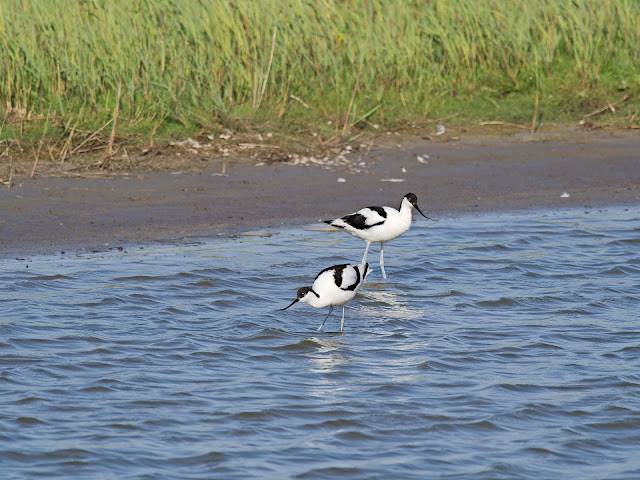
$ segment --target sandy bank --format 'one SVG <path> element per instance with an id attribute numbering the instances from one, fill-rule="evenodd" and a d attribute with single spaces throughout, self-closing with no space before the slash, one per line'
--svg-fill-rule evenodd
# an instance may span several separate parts
<path id="1" fill-rule="evenodd" d="M 0 255 L 17 257 L 38 253 L 100 249 L 237 233 L 243 231 L 310 223 L 350 212 L 360 207 L 375 204 L 397 205 L 406 192 L 415 192 L 422 210 L 434 217 L 474 212 L 583 206 L 589 208 L 615 204 L 640 205 L 640 135 L 633 132 L 578 132 L 571 136 L 538 135 L 533 139 L 528 135 L 504 138 L 467 138 L 441 143 L 415 138 L 389 137 L 344 154 L 335 165 L 277 163 L 257 166 L 258 160 L 246 158 L 226 159 L 226 176 L 220 176 L 222 159 L 182 165 L 179 172 L 158 172 L 136 171 L 92 178 L 16 177 L 14 188 L 0 188 Z"/>

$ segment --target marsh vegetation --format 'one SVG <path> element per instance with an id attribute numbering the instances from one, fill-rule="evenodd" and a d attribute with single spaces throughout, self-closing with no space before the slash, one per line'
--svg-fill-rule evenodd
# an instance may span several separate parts
<path id="1" fill-rule="evenodd" d="M 50 140 L 47 157 L 65 159 L 81 144 L 86 147 L 101 140 L 108 152 L 115 140 L 126 137 L 135 143 L 153 143 L 153 138 L 185 137 L 200 131 L 279 131 L 294 135 L 311 131 L 326 139 L 360 129 L 392 128 L 443 121 L 465 126 L 488 122 L 534 127 L 541 122 L 577 122 L 596 111 L 599 123 L 636 127 L 640 81 L 640 4 L 632 0 L 550 0 L 514 2 L 498 0 L 385 1 L 294 0 L 232 1 L 113 0 L 105 3 L 89 0 L 4 0 L 0 6 L 0 136 L 5 143 Z"/>

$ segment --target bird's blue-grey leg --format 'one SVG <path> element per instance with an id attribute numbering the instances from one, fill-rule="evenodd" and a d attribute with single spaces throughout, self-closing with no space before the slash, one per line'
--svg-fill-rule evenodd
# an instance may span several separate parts
<path id="1" fill-rule="evenodd" d="M 370 242 L 366 242 L 366 247 L 363 258 L 361 264 L 361 265 L 365 265 L 368 252 L 370 246 Z M 367 277 L 363 278 L 362 283 L 366 283 L 366 278 Z"/>
<path id="2" fill-rule="evenodd" d="M 384 267 L 383 254 L 383 242 L 381 242 L 380 259 L 380 266 L 383 276 L 383 278 L 387 278 Z"/>
<path id="3" fill-rule="evenodd" d="M 327 319 L 331 314 L 333 309 L 333 306 L 330 306 L 330 310 L 328 314 L 325 318 L 320 326 L 317 330 L 318 332 L 321 331 Z"/>
<path id="4" fill-rule="evenodd" d="M 370 246 L 370 242 L 365 242 L 367 243 L 363 258 L 361 263 L 363 266 L 366 262 L 367 254 Z"/>
<path id="5" fill-rule="evenodd" d="M 345 308 L 343 305 L 342 313 L 342 317 L 340 331 L 341 332 L 343 331 L 344 321 L 344 314 Z"/>

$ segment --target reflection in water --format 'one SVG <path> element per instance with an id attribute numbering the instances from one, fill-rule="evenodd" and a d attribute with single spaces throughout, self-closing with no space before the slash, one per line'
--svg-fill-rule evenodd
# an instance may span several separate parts
<path id="1" fill-rule="evenodd" d="M 310 360 L 311 364 L 309 370 L 310 372 L 315 373 L 327 374 L 335 372 L 337 367 L 347 364 L 351 361 L 351 357 L 347 351 L 343 342 L 329 337 L 311 337 L 311 340 L 318 346 L 315 352 L 307 354 L 306 357 Z"/>
<path id="2" fill-rule="evenodd" d="M 375 316 L 376 314 L 383 319 L 394 319 L 411 320 L 420 318 L 424 316 L 424 310 L 411 305 L 408 301 L 408 296 L 400 292 L 392 290 L 395 286 L 381 284 L 372 284 L 365 290 L 361 292 L 363 313 L 369 316 Z"/>

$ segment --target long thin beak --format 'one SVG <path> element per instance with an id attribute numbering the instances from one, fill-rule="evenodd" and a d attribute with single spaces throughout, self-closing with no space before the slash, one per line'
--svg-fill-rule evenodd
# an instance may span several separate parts
<path id="1" fill-rule="evenodd" d="M 420 209 L 416 203 L 415 205 L 414 205 L 417 210 L 424 218 L 429 219 L 431 219 L 425 215 L 424 214 Z"/>
<path id="2" fill-rule="evenodd" d="M 287 309 L 299 301 L 300 300 L 296 298 L 291 304 L 286 307 L 282 309 L 279 309 L 282 311 Z"/>

